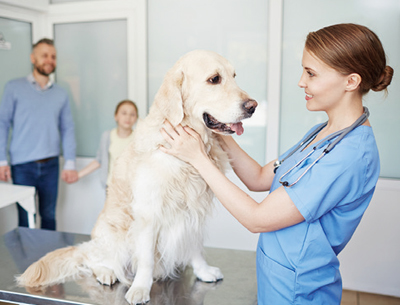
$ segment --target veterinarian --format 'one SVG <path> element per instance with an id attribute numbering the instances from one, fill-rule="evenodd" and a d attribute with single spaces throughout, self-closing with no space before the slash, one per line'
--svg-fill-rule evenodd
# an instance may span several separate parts
<path id="1" fill-rule="evenodd" d="M 115 109 L 114 118 L 117 124 L 117 127 L 111 130 L 105 131 L 102 135 L 98 151 L 95 159 L 85 167 L 78 172 L 79 179 L 91 173 L 100 167 L 101 183 L 105 190 L 106 186 L 110 183 L 112 170 L 114 162 L 130 142 L 133 136 L 133 129 L 132 129 L 138 118 L 138 109 L 136 104 L 130 100 L 124 100 L 119 102 Z"/>
<path id="2" fill-rule="evenodd" d="M 61 174 L 62 179 L 69 184 L 78 180 L 78 174 L 75 168 L 75 151 L 76 145 L 74 131 L 74 124 L 66 91 L 50 80 L 49 75 L 56 69 L 56 50 L 52 40 L 45 38 L 34 44 L 30 58 L 33 65 L 33 71 L 29 76 L 9 81 L 5 86 L 4 92 L 0 106 L 0 180 L 7 181 L 12 179 L 14 184 L 27 185 L 36 187 L 39 200 L 39 211 L 41 218 L 41 229 L 56 230 L 56 221 L 55 216 L 58 188 L 60 143 L 62 143 L 63 153 L 65 160 L 64 168 Z M 18 204 L 19 226 L 28 226 L 27 212 Z M 10 128 L 12 133 L 9 151 L 7 146 Z M 10 169 L 7 156 L 9 152 L 11 167 Z"/>
<path id="3" fill-rule="evenodd" d="M 363 108 L 362 99 L 369 90 L 382 91 L 390 84 L 394 70 L 386 65 L 385 54 L 379 38 L 366 27 L 353 24 L 336 24 L 308 34 L 302 60 L 303 71 L 298 85 L 305 91 L 306 108 L 311 111 L 324 111 L 328 116 L 327 124 L 316 125 L 291 149 L 275 160 L 262 167 L 247 155 L 230 136 L 221 136 L 221 142 L 225 151 L 229 154 L 234 171 L 249 189 L 255 191 L 270 191 L 269 195 L 259 204 L 225 177 L 209 159 L 198 134 L 189 128 L 178 125 L 175 129 L 167 122 L 161 132 L 171 148 L 161 147 L 162 151 L 175 156 L 193 165 L 206 181 L 222 204 L 251 232 L 260 232 L 257 255 L 258 304 L 341 304 L 342 284 L 337 256 L 349 241 L 360 221 L 371 199 L 378 179 L 380 168 L 378 151 L 373 132 L 368 119 L 368 110 Z"/>

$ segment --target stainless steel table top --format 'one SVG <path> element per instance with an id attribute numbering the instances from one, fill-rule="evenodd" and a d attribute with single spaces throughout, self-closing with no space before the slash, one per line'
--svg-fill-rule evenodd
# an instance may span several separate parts
<path id="1" fill-rule="evenodd" d="M 128 288 L 121 284 L 117 283 L 110 287 L 99 284 L 94 277 L 85 278 L 56 285 L 39 290 L 27 290 L 21 287 L 17 287 L 14 280 L 14 276 L 23 272 L 30 264 L 54 249 L 87 241 L 90 237 L 85 235 L 24 228 L 18 228 L 7 233 L 0 238 L 0 305 L 7 304 L 22 304 L 59 305 L 70 304 L 115 305 L 129 305 L 124 296 Z M 152 287 L 150 305 L 233 305 L 237 304 L 244 305 L 253 305 L 257 304 L 256 296 L 257 292 L 256 279 L 255 252 L 249 251 L 232 250 L 211 248 L 206 248 L 206 259 L 210 265 L 219 267 L 224 275 L 224 279 L 216 283 L 204 283 L 197 280 L 189 266 L 180 275 L 179 279 L 154 282 Z"/>

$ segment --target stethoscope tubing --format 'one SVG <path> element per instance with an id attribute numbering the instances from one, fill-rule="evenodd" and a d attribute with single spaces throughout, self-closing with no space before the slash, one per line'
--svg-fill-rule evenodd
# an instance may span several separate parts
<path id="1" fill-rule="evenodd" d="M 362 115 L 350 126 L 334 133 L 330 135 L 326 138 L 318 145 L 314 146 L 310 152 L 287 171 L 280 177 L 279 181 L 283 186 L 287 187 L 291 187 L 298 183 L 299 180 L 320 160 L 327 154 L 349 133 L 356 128 L 364 123 L 368 119 L 369 115 L 369 111 L 367 107 L 363 107 L 364 111 Z M 318 149 L 325 145 L 325 143 L 335 138 L 336 136 L 336 139 L 330 143 L 328 145 L 323 151 L 319 157 L 311 163 L 301 175 L 291 184 L 287 181 L 282 181 L 282 179 L 290 173 L 293 169 L 297 167 L 305 160 L 310 156 Z M 283 161 L 291 156 L 305 144 L 316 137 L 317 134 L 326 126 L 328 122 L 326 122 L 321 125 L 315 130 L 304 140 L 289 153 L 285 158 L 280 161 L 275 162 L 274 167 L 274 172 L 276 173 L 277 168 L 281 165 Z"/>

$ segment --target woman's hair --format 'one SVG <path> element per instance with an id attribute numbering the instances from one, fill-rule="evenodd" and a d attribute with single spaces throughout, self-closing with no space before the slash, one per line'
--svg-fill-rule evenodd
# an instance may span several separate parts
<path id="1" fill-rule="evenodd" d="M 133 101 L 126 99 L 127 100 L 123 100 L 117 104 L 115 111 L 115 115 L 117 114 L 119 109 L 122 105 L 127 104 L 131 105 L 135 108 L 137 116 L 137 118 L 139 114 L 137 106 Z"/>
<path id="2" fill-rule="evenodd" d="M 326 27 L 314 32 L 309 33 L 306 40 L 305 48 L 330 67 L 345 75 L 356 73 L 361 75 L 360 92 L 365 95 L 369 90 L 378 91 L 386 90 L 387 86 L 391 83 L 394 71 L 391 67 L 386 65 L 386 56 L 382 45 L 377 35 L 366 27 L 360 25 L 348 23 L 349 24 L 338 24 Z"/>

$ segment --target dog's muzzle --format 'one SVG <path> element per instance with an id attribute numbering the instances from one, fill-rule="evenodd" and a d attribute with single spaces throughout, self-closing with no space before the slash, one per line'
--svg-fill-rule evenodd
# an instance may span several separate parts
<path id="1" fill-rule="evenodd" d="M 203 119 L 205 123 L 208 128 L 220 133 L 227 134 L 232 134 L 236 132 L 237 135 L 241 135 L 244 131 L 241 120 L 247 118 L 251 117 L 255 110 L 258 104 L 255 100 L 249 100 L 242 103 L 243 115 L 239 118 L 239 122 L 223 123 L 219 121 L 211 115 L 207 113 L 203 113 Z"/>

